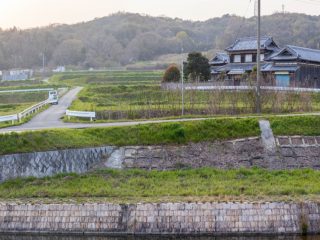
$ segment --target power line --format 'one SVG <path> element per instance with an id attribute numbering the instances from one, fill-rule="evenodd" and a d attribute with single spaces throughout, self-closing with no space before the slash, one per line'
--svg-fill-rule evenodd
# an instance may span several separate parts
<path id="1" fill-rule="evenodd" d="M 248 6 L 247 7 L 245 11 L 245 14 L 243 15 L 244 17 L 241 23 L 236 35 L 236 39 L 238 39 L 240 33 L 246 20 L 246 17 L 248 13 L 250 6 L 250 5 L 252 1 L 253 0 L 249 0 Z"/>
<path id="2" fill-rule="evenodd" d="M 319 6 L 320 5 L 320 1 L 314 0 L 294 0 L 294 1 L 308 4 Z"/>

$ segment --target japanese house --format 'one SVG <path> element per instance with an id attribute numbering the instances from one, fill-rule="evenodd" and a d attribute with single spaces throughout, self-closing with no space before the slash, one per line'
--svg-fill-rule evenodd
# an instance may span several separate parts
<path id="1" fill-rule="evenodd" d="M 261 61 L 262 85 L 269 86 L 292 87 L 299 87 L 320 88 L 320 50 L 311 49 L 293 46 L 289 45 L 281 48 L 276 44 L 272 37 L 262 37 L 260 42 L 261 50 Z M 257 58 L 257 38 L 250 37 L 239 39 L 232 45 L 226 49 L 226 53 L 219 53 L 210 61 L 212 77 L 212 81 L 217 85 L 233 85 L 237 86 L 254 84 Z"/>

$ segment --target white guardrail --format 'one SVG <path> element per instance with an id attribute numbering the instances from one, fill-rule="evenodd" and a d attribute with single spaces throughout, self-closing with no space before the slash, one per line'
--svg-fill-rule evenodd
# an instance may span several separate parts
<path id="1" fill-rule="evenodd" d="M 18 118 L 20 122 L 23 118 L 28 116 L 36 112 L 43 107 L 48 104 L 49 104 L 49 101 L 47 100 L 44 101 L 39 103 L 28 108 L 22 112 L 20 113 L 18 113 Z"/>
<path id="2" fill-rule="evenodd" d="M 94 118 L 96 118 L 96 113 L 94 112 L 77 111 L 72 111 L 68 110 L 66 112 L 66 117 L 67 115 L 70 120 L 70 117 L 75 117 L 90 118 L 90 121 L 93 121 Z"/>
<path id="3" fill-rule="evenodd" d="M 13 115 L 1 116 L 0 117 L 0 122 L 7 122 L 11 121 L 13 125 L 15 121 L 18 121 L 18 115 L 16 114 Z"/>
<path id="4" fill-rule="evenodd" d="M 36 112 L 43 107 L 48 104 L 49 104 L 49 101 L 47 100 L 44 101 L 30 107 L 23 111 L 17 114 L 4 116 L 0 116 L 0 122 L 6 122 L 11 121 L 13 125 L 15 121 L 17 121 L 21 122 L 23 118 L 24 118 Z"/>
<path id="5" fill-rule="evenodd" d="M 17 121 L 21 122 L 23 118 L 24 118 L 36 112 L 40 109 L 49 104 L 51 104 L 50 103 L 49 99 L 48 99 L 44 101 L 36 104 L 32 106 L 17 114 L 4 116 L 0 116 L 0 122 L 7 122 L 11 121 L 13 125 L 15 121 Z M 58 91 L 60 96 L 64 95 L 68 90 L 68 88 L 59 88 Z M 9 92 L 27 92 L 31 90 L 15 90 L 13 91 L 0 91 L 0 93 Z M 32 91 L 50 91 L 54 89 L 49 88 L 47 89 L 32 89 Z"/>
<path id="6" fill-rule="evenodd" d="M 16 93 L 31 92 L 39 92 L 46 91 L 48 92 L 54 90 L 53 88 L 43 88 L 41 89 L 29 89 L 13 90 L 4 90 L 0 91 L 0 93 Z"/>
<path id="7" fill-rule="evenodd" d="M 187 90 L 200 90 L 204 91 L 217 90 L 217 91 L 222 90 L 244 91 L 248 90 L 252 90 L 256 89 L 256 87 L 250 86 L 188 86 L 184 88 Z M 264 90 L 274 91 L 299 92 L 312 92 L 319 93 L 320 91 L 320 89 L 312 88 L 304 88 L 284 87 L 277 87 L 265 86 L 261 86 L 261 89 Z"/>

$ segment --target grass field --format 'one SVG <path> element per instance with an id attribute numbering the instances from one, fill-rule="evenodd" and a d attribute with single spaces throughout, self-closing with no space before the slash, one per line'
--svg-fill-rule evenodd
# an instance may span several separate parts
<path id="1" fill-rule="evenodd" d="M 0 199 L 26 199 L 31 198 L 35 199 L 40 198 L 60 199 L 85 198 L 104 198 L 104 201 L 129 202 L 146 202 L 183 201 L 215 201 L 250 200 L 262 200 L 267 201 L 307 199 L 314 199 L 319 200 L 320 186 L 318 179 L 320 178 L 320 172 L 311 170 L 277 171 L 270 171 L 258 169 L 222 170 L 217 170 L 208 168 L 193 170 L 179 170 L 162 172 L 158 171 L 130 170 L 123 171 L 119 170 L 102 170 L 81 175 L 73 174 L 61 175 L 39 179 L 33 178 L 11 180 L 4 183 L 0 184 Z"/>
<path id="2" fill-rule="evenodd" d="M 43 101 L 48 98 L 48 93 L 46 92 L 29 92 L 27 93 L 0 93 L 0 116 L 5 115 L 15 114 L 20 112 L 37 103 Z"/>
<path id="3" fill-rule="evenodd" d="M 182 102 L 182 98 L 181 91 L 177 90 L 170 91 L 161 88 L 161 80 L 163 71 L 121 71 L 117 72 L 98 72 L 72 73 L 56 75 L 49 82 L 57 84 L 65 84 L 71 86 L 79 85 L 85 86 L 71 106 L 71 110 L 88 111 L 95 111 L 97 114 L 97 121 L 103 122 L 104 121 L 145 119 L 168 118 L 181 116 Z M 185 91 L 184 102 L 185 114 L 189 116 L 201 116 L 234 115 L 251 114 L 255 112 L 255 103 L 256 101 L 254 92 L 198 91 Z M 262 97 L 263 106 L 262 110 L 264 114 L 277 113 L 290 113 L 320 111 L 320 94 L 302 93 L 263 92 Z M 78 119 L 73 119 L 73 121 L 78 121 Z"/>
<path id="4" fill-rule="evenodd" d="M 48 93 L 46 92 L 32 92 L 28 93 L 0 93 L 0 116 L 14 114 L 16 114 L 39 102 L 43 101 L 48 98 Z"/>
<path id="5" fill-rule="evenodd" d="M 57 74 L 50 78 L 50 84 L 61 84 L 71 86 L 105 85 L 111 86 L 114 85 L 132 85 L 155 84 L 159 84 L 162 78 L 163 71 L 112 71 L 108 72 L 81 72 Z"/>

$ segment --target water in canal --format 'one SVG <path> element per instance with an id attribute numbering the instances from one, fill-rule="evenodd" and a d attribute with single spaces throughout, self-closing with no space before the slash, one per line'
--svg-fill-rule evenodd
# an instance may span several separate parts
<path id="1" fill-rule="evenodd" d="M 114 237 L 80 236 L 48 236 L 26 235 L 0 235 L 0 240 L 164 240 L 168 239 L 169 240 L 320 240 L 320 235 L 314 236 L 277 236 L 279 237 L 273 236 L 256 236 L 244 237 L 246 236 L 238 237 L 228 237 L 224 236 L 218 237 L 131 237 L 133 236 L 125 237 Z"/>

